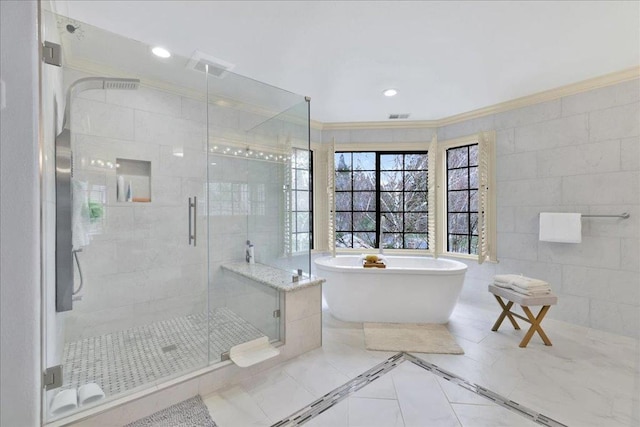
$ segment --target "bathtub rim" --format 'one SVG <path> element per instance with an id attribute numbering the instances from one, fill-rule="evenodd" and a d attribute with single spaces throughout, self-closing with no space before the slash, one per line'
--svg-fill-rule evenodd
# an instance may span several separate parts
<path id="1" fill-rule="evenodd" d="M 444 261 L 450 263 L 458 268 L 444 269 L 440 269 L 431 267 L 417 268 L 401 268 L 397 267 L 377 268 L 365 268 L 356 265 L 346 266 L 339 266 L 321 261 L 330 260 L 336 258 L 360 258 L 360 255 L 338 255 L 335 257 L 329 255 L 314 259 L 315 267 L 320 270 L 345 273 L 350 274 L 411 274 L 434 275 L 448 275 L 465 274 L 468 269 L 466 264 L 458 260 L 446 258 L 435 258 L 431 256 L 385 255 L 385 258 L 391 259 L 398 258 L 421 259 L 427 259 L 437 261 Z"/>

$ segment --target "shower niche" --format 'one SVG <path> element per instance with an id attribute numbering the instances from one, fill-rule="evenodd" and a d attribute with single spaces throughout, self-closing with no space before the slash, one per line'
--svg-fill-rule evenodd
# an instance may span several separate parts
<path id="1" fill-rule="evenodd" d="M 119 202 L 126 202 L 147 203 L 152 201 L 151 194 L 151 161 L 116 158 L 116 200 Z"/>
<path id="2" fill-rule="evenodd" d="M 54 145 L 62 140 L 60 153 L 75 161 L 75 167 L 61 167 L 65 181 L 56 179 L 56 163 L 44 162 L 45 187 L 44 287 L 46 333 L 43 366 L 63 366 L 62 386 L 43 391 L 43 412 L 48 423 L 134 394 L 158 392 L 167 381 L 192 375 L 220 375 L 232 347 L 257 340 L 284 349 L 282 356 L 288 358 L 321 345 L 321 294 L 318 286 L 295 287 L 292 280 L 310 280 L 310 210 L 309 99 L 227 71 L 222 77 L 185 66 L 190 60 L 176 55 L 161 61 L 151 53 L 151 46 L 43 10 L 43 39 L 62 45 L 63 68 L 43 64 L 43 105 L 55 105 L 54 93 L 66 97 L 63 125 L 44 145 L 46 160 L 55 157 Z M 96 390 L 97 399 L 52 414 L 56 396 L 72 395 L 82 388 Z M 66 282 L 64 311 L 56 311 L 56 283 Z M 255 246 L 255 264 L 245 264 L 245 245 L 249 239 Z M 309 298 L 317 302 L 317 310 L 284 310 L 296 304 L 308 304 Z M 84 30 L 81 39 L 66 30 L 69 23 Z M 112 46 L 120 55 L 104 56 L 104 45 Z M 43 111 L 44 119 L 56 123 L 56 112 Z M 86 215 L 85 227 L 76 221 Z M 63 214 L 69 222 L 61 228 Z M 108 75 L 97 74 L 97 70 L 108 70 Z M 57 271 L 67 271 L 57 279 Z M 202 382 L 215 386 L 215 380 Z"/>

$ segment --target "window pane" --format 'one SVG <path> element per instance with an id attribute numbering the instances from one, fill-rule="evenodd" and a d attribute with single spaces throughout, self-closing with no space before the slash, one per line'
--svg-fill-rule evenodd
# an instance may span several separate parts
<path id="1" fill-rule="evenodd" d="M 461 167 L 464 167 L 468 165 L 468 150 L 466 146 L 462 147 L 450 149 L 447 150 L 447 168 L 449 169 Z"/>
<path id="2" fill-rule="evenodd" d="M 299 232 L 305 232 L 309 231 L 309 213 L 307 212 L 300 212 L 296 213 L 296 231 Z"/>
<path id="3" fill-rule="evenodd" d="M 310 169 L 310 160 L 309 151 L 305 150 L 297 149 L 295 149 L 295 167 L 299 169 L 306 169 L 306 170 Z"/>
<path id="4" fill-rule="evenodd" d="M 449 240 L 449 245 L 448 249 L 450 252 L 465 253 L 469 253 L 469 240 L 468 236 L 464 235 L 449 235 L 448 242 Z"/>
<path id="5" fill-rule="evenodd" d="M 404 210 L 409 212 L 416 211 L 427 211 L 427 192 L 405 192 L 404 195 L 405 201 Z"/>
<path id="6" fill-rule="evenodd" d="M 428 229 L 428 215 L 425 213 L 405 213 L 404 218 L 404 224 L 406 232 L 413 232 L 426 233 Z"/>
<path id="7" fill-rule="evenodd" d="M 461 191 L 452 191 L 448 193 L 448 212 L 467 212 L 469 209 L 469 192 L 465 190 Z"/>
<path id="8" fill-rule="evenodd" d="M 353 172 L 353 190 L 375 190 L 376 184 L 375 172 Z"/>
<path id="9" fill-rule="evenodd" d="M 478 164 L 478 144 L 474 144 L 470 146 L 469 147 L 469 166 L 477 166 Z"/>
<path id="10" fill-rule="evenodd" d="M 469 214 L 448 214 L 448 229 L 449 233 L 460 234 L 467 234 L 469 230 L 469 223 L 468 225 L 469 218 Z"/>
<path id="11" fill-rule="evenodd" d="M 474 253 L 477 249 L 477 236 L 478 220 L 478 144 L 471 144 L 466 146 L 447 150 L 448 178 L 447 199 L 448 221 L 448 236 L 449 252 Z"/>
<path id="12" fill-rule="evenodd" d="M 380 172 L 380 187 L 381 191 L 397 191 L 402 190 L 403 184 L 403 174 L 400 170 L 399 172 Z"/>
<path id="13" fill-rule="evenodd" d="M 405 170 L 426 170 L 428 163 L 428 154 L 406 154 L 405 157 L 405 167 L 404 165 Z"/>
<path id="14" fill-rule="evenodd" d="M 352 221 L 351 223 L 352 216 L 351 212 L 337 212 L 335 218 L 336 216 L 336 230 L 344 231 L 348 231 L 352 230 Z"/>
<path id="15" fill-rule="evenodd" d="M 307 233 L 297 233 L 296 236 L 296 251 L 301 251 L 308 250 L 309 248 L 309 234 Z"/>
<path id="16" fill-rule="evenodd" d="M 354 212 L 353 217 L 354 224 L 353 225 L 353 229 L 357 231 L 374 231 L 375 233 L 376 227 L 375 216 L 375 212 Z"/>
<path id="17" fill-rule="evenodd" d="M 354 204 L 353 209 L 355 211 L 376 211 L 376 192 L 354 192 L 353 195 Z"/>
<path id="18" fill-rule="evenodd" d="M 366 153 L 353 153 L 353 165 L 355 170 L 364 170 L 375 171 L 376 167 L 375 166 L 375 153 L 371 152 Z"/>
<path id="19" fill-rule="evenodd" d="M 371 248 L 375 247 L 375 233 L 356 232 L 358 233 L 354 233 L 354 237 L 353 246 L 355 248 Z"/>
<path id="20" fill-rule="evenodd" d="M 427 234 L 425 233 L 417 234 L 419 233 L 414 233 L 410 234 L 405 234 L 405 248 L 412 249 L 428 249 L 428 243 Z"/>
<path id="21" fill-rule="evenodd" d="M 306 170 L 296 170 L 295 175 L 295 179 L 294 188 L 298 189 L 299 190 L 305 190 L 309 189 L 309 172 Z"/>
<path id="22" fill-rule="evenodd" d="M 402 192 L 380 192 L 381 207 L 381 211 L 402 211 L 403 203 L 403 197 Z"/>
<path id="23" fill-rule="evenodd" d="M 403 170 L 403 154 L 384 154 L 380 156 L 380 170 Z"/>
<path id="24" fill-rule="evenodd" d="M 452 190 L 467 189 L 468 187 L 468 168 L 462 169 L 456 169 L 448 171 L 448 190 Z"/>
<path id="25" fill-rule="evenodd" d="M 404 187 L 405 191 L 416 191 L 414 190 L 423 191 L 427 190 L 427 171 L 409 171 L 405 172 Z"/>
<path id="26" fill-rule="evenodd" d="M 352 234 L 348 232 L 336 232 L 336 239 L 335 243 L 336 247 L 342 248 L 345 247 L 352 247 Z"/>
<path id="27" fill-rule="evenodd" d="M 387 220 L 382 224 L 385 224 L 383 232 L 402 232 L 404 228 L 403 213 L 393 213 L 385 212 L 384 215 Z"/>
<path id="28" fill-rule="evenodd" d="M 372 247 L 377 244 L 376 219 L 382 214 L 387 216 L 382 246 L 397 248 L 409 247 L 423 249 L 427 247 L 427 174 L 428 154 L 424 152 L 412 153 L 403 153 L 353 152 L 351 153 L 336 153 L 336 221 L 337 225 L 336 240 L 336 247 Z M 310 179 L 307 185 L 311 186 Z"/>
<path id="29" fill-rule="evenodd" d="M 472 236 L 471 239 L 471 246 L 470 251 L 469 253 L 478 255 L 478 237 L 476 236 Z"/>
<path id="30" fill-rule="evenodd" d="M 470 169 L 469 167 L 470 188 L 477 189 L 478 189 L 478 167 L 471 167 Z"/>
<path id="31" fill-rule="evenodd" d="M 336 211 L 348 211 L 352 210 L 352 192 L 336 192 Z"/>
<path id="32" fill-rule="evenodd" d="M 308 211 L 310 210 L 309 199 L 309 192 L 307 191 L 297 191 L 295 192 L 296 202 L 296 210 L 299 211 Z"/>
<path id="33" fill-rule="evenodd" d="M 470 211 L 475 212 L 479 211 L 478 210 L 478 191 L 476 190 L 471 190 L 470 193 Z"/>
<path id="34" fill-rule="evenodd" d="M 471 229 L 470 231 L 472 235 L 477 235 L 478 233 L 478 215 L 477 213 L 474 213 L 470 214 L 470 223 Z"/>
<path id="35" fill-rule="evenodd" d="M 352 190 L 352 185 L 351 172 L 336 172 L 335 185 L 336 191 L 343 190 Z"/>
<path id="36" fill-rule="evenodd" d="M 383 235 L 383 248 L 391 248 L 398 249 L 403 248 L 403 238 L 402 233 L 397 233 L 393 234 L 389 233 Z"/>
<path id="37" fill-rule="evenodd" d="M 335 171 L 351 171 L 352 169 L 351 153 L 335 153 Z"/>

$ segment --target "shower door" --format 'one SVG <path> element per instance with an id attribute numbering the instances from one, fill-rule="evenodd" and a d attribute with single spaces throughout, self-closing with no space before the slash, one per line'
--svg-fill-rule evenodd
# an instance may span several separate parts
<path id="1" fill-rule="evenodd" d="M 45 392 L 43 408 L 47 420 L 56 419 L 208 365 L 209 316 L 208 312 L 207 153 L 206 78 L 203 72 L 184 68 L 188 60 L 175 55 L 165 60 L 153 56 L 149 46 L 61 16 L 45 13 L 46 36 L 56 37 L 63 50 L 64 66 L 43 65 L 43 117 L 52 123 L 50 135 L 46 135 L 43 172 L 45 191 L 44 215 L 46 219 L 44 257 L 48 267 L 45 282 L 47 328 L 44 359 L 45 367 L 62 365 L 62 386 Z M 60 161 L 64 140 L 69 144 L 72 163 L 66 167 Z M 67 214 L 70 225 L 57 227 Z M 113 55 L 103 56 L 104 46 L 109 46 Z M 63 279 L 66 270 L 73 281 Z M 55 292 L 66 286 L 69 292 Z M 68 241 L 61 238 L 71 231 Z"/>

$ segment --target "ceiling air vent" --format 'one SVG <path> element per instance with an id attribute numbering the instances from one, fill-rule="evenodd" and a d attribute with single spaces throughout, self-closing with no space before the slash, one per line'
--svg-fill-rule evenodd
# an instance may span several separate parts
<path id="1" fill-rule="evenodd" d="M 187 68 L 196 70 L 201 72 L 205 72 L 208 64 L 208 73 L 213 76 L 221 79 L 236 66 L 234 65 L 199 51 L 195 51 L 187 64 Z"/>
<path id="2" fill-rule="evenodd" d="M 392 113 L 387 117 L 390 119 L 405 119 L 409 118 L 410 114 L 411 113 Z"/>

